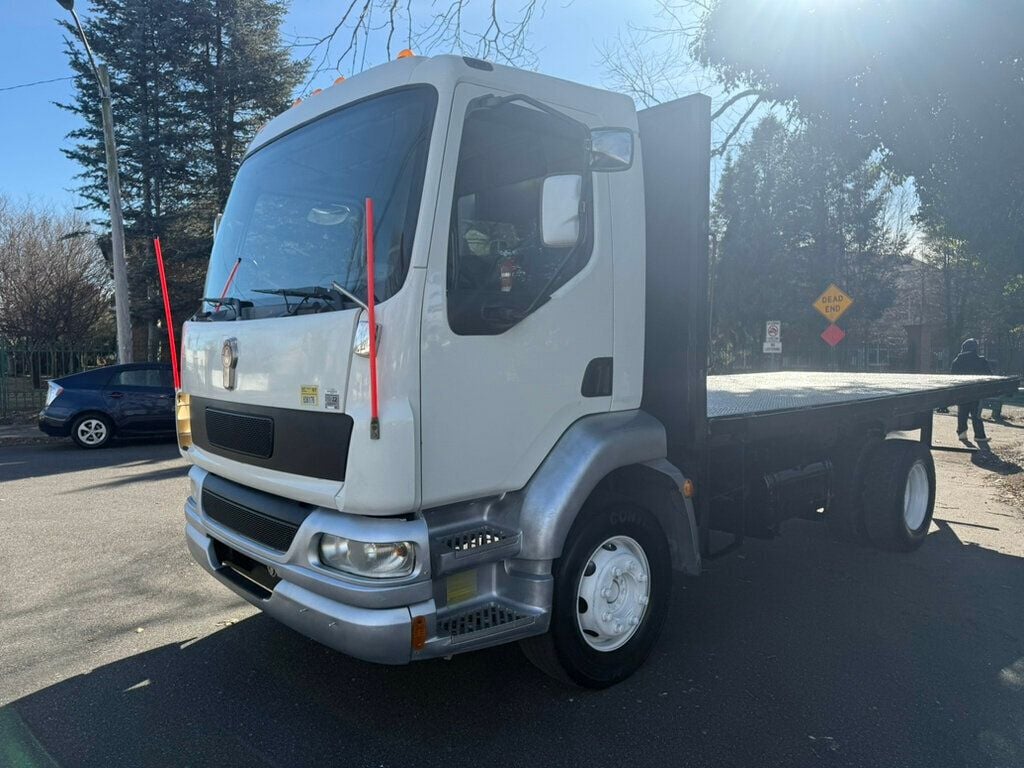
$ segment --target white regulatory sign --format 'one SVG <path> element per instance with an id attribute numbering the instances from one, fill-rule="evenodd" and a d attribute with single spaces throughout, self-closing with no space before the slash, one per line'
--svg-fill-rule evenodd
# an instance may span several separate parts
<path id="1" fill-rule="evenodd" d="M 776 320 L 770 320 L 766 322 L 765 341 L 763 345 L 763 352 L 767 354 L 781 354 L 782 350 L 781 335 L 781 322 Z"/>

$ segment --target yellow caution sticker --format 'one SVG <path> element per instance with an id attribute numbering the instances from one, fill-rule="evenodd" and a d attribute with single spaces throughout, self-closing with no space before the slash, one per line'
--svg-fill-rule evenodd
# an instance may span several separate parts
<path id="1" fill-rule="evenodd" d="M 317 406 L 319 402 L 319 389 L 317 385 L 302 385 L 300 388 L 300 403 L 304 406 Z"/>
<path id="2" fill-rule="evenodd" d="M 457 573 L 448 577 L 446 581 L 447 604 L 451 605 L 474 598 L 477 594 L 477 570 L 470 570 Z"/>

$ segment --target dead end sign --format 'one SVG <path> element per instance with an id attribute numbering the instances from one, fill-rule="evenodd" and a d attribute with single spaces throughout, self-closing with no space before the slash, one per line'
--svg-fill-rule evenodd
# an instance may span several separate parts
<path id="1" fill-rule="evenodd" d="M 852 298 L 832 282 L 828 287 L 816 300 L 813 305 L 829 322 L 836 322 L 854 303 Z"/>

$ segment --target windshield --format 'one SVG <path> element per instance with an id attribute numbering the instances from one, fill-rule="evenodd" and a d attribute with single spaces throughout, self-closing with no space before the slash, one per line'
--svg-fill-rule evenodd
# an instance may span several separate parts
<path id="1" fill-rule="evenodd" d="M 270 143 L 245 160 L 236 176 L 211 253 L 204 297 L 220 298 L 235 270 L 226 294 L 236 311 L 218 314 L 226 319 L 272 316 L 293 312 L 340 307 L 341 295 L 331 290 L 334 282 L 361 298 L 366 296 L 364 208 L 366 197 L 373 197 L 375 213 L 375 295 L 380 302 L 397 292 L 404 282 L 419 208 L 436 92 L 429 85 L 393 91 L 337 110 Z"/>

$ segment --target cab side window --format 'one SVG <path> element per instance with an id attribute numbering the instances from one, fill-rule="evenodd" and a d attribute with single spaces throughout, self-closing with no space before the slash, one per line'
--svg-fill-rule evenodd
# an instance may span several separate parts
<path id="1" fill-rule="evenodd" d="M 555 247 L 545 246 L 541 234 L 542 189 L 547 176 L 587 173 L 586 137 L 578 126 L 532 107 L 511 101 L 495 107 L 470 108 L 465 121 L 457 171 L 449 240 L 447 284 L 447 308 L 450 327 L 458 335 L 500 334 L 542 306 L 549 295 L 582 269 L 590 256 L 590 237 L 585 220 L 577 244 Z M 590 211 L 589 184 L 584 183 L 581 209 Z"/>

